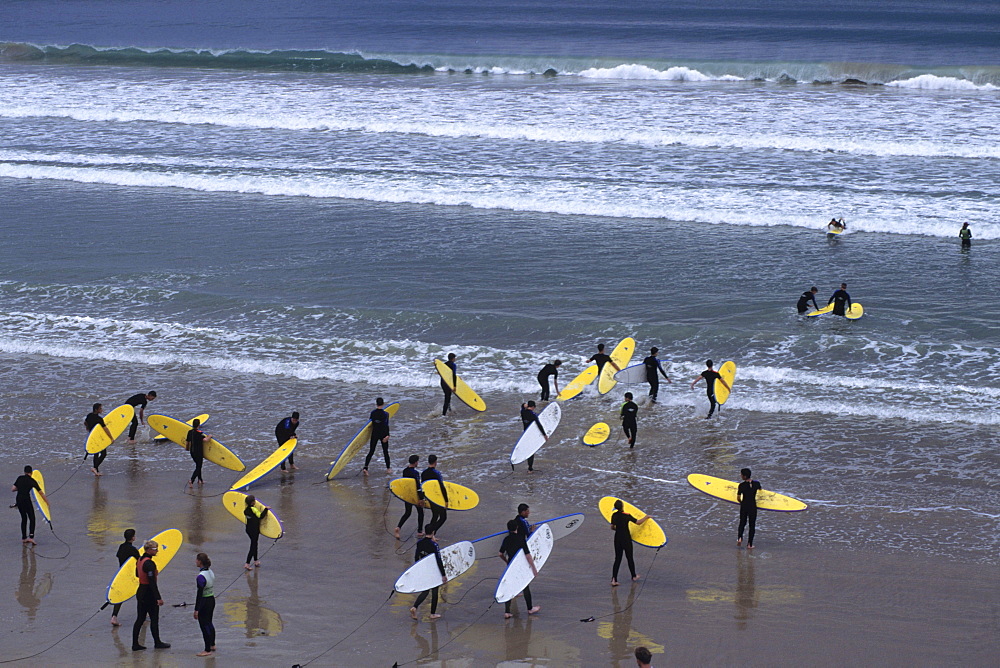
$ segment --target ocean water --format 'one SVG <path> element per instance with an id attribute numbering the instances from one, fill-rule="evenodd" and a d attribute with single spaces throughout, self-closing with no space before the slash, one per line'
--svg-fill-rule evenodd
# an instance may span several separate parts
<path id="1" fill-rule="evenodd" d="M 0 348 L 8 384 L 5 413 L 18 415 L 34 398 L 68 391 L 74 403 L 57 409 L 73 430 L 95 396 L 108 402 L 153 384 L 180 409 L 177 389 L 195 381 L 214 387 L 210 413 L 276 411 L 273 392 L 341 425 L 375 392 L 418 404 L 418 424 L 430 423 L 439 395 L 430 360 L 457 351 L 463 376 L 497 409 L 477 429 L 484 443 L 507 442 L 518 402 L 538 389 L 533 376 L 545 361 L 562 358 L 568 381 L 599 342 L 635 336 L 641 353 L 656 344 L 676 385 L 663 387 L 660 407 L 642 407 L 640 461 L 611 449 L 583 450 L 572 433 L 613 415 L 621 394 L 577 399 L 566 407 L 565 435 L 546 450 L 569 467 L 552 470 L 554 494 L 592 505 L 583 488 L 596 481 L 611 493 L 625 481 L 643 485 L 648 505 L 688 531 L 721 531 L 700 497 L 676 499 L 689 471 L 733 477 L 744 464 L 815 504 L 816 517 L 787 535 L 803 542 L 834 540 L 886 550 L 925 549 L 995 564 L 1000 489 L 994 479 L 1000 386 L 999 244 L 1000 162 L 1000 15 L 992 3 L 740 3 L 510 3 L 485 7 L 456 3 L 130 3 L 127 8 L 96 0 L 71 3 L 12 1 L 0 8 L 0 184 L 6 242 L 0 249 Z M 705 393 L 685 388 L 709 357 L 738 362 L 738 388 L 717 424 L 701 420 Z M 867 312 L 863 320 L 799 319 L 792 308 L 799 293 L 816 284 L 821 304 L 843 280 Z M 6 455 L 74 451 L 75 441 L 38 442 L 3 421 Z M 456 472 L 490 477 L 480 452 L 456 453 Z M 849 233 L 828 242 L 821 228 L 833 216 L 847 219 Z M 974 229 L 973 248 L 960 250 L 956 234 L 964 221 Z M 269 416 L 249 439 L 268 443 Z"/>

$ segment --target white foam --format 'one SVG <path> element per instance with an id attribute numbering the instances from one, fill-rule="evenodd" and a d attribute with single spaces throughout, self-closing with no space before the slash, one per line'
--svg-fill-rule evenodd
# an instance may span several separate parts
<path id="1" fill-rule="evenodd" d="M 583 78 L 600 79 L 644 80 L 685 81 L 697 82 L 710 81 L 743 81 L 743 78 L 732 75 L 707 75 L 695 69 L 681 66 L 670 67 L 664 71 L 638 64 L 624 64 L 609 68 L 592 68 L 581 71 L 577 75 Z"/>
<path id="2" fill-rule="evenodd" d="M 888 87 L 905 88 L 925 90 L 958 91 L 998 91 L 1000 87 L 989 83 L 977 84 L 966 79 L 960 79 L 955 77 L 941 76 L 930 74 L 924 74 L 908 79 L 892 81 L 884 84 Z"/>

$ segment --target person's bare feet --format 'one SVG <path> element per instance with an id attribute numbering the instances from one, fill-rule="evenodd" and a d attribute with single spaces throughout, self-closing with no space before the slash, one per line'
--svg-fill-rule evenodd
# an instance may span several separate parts
<path id="1" fill-rule="evenodd" d="M 441 614 L 433 613 L 431 614 L 430 615 L 430 619 L 432 619 L 432 620 L 441 618 L 442 615 Z"/>
<path id="2" fill-rule="evenodd" d="M 747 549 L 752 549 L 755 547 L 751 544 L 748 544 L 747 547 Z"/>
<path id="3" fill-rule="evenodd" d="M 250 563 L 246 563 L 244 567 L 246 571 L 248 571 L 252 570 L 252 567 Z"/>
<path id="4" fill-rule="evenodd" d="M 738 547 L 742 545 L 742 538 L 738 538 L 737 542 L 736 543 Z"/>
<path id="5" fill-rule="evenodd" d="M 298 467 L 293 464 L 289 467 L 293 470 L 298 470 L 299 467 Z"/>
<path id="6" fill-rule="evenodd" d="M 367 477 L 369 475 L 368 470 L 367 468 L 363 468 L 362 472 L 364 476 L 366 476 Z"/>
<path id="7" fill-rule="evenodd" d="M 202 651 L 198 653 L 194 656 L 204 657 L 213 656 L 215 652 L 211 651 Z"/>
<path id="8" fill-rule="evenodd" d="M 138 442 L 134 439 L 129 439 L 126 443 L 130 445 L 134 445 Z"/>
<path id="9" fill-rule="evenodd" d="M 415 620 L 418 619 L 417 615 L 417 611 L 416 607 L 411 607 L 410 610 L 410 614 L 411 618 Z"/>
<path id="10" fill-rule="evenodd" d="M 612 587 L 619 586 L 619 584 L 617 580 L 616 579 L 612 579 L 611 581 L 611 585 Z"/>
<path id="11" fill-rule="evenodd" d="M 540 610 L 540 606 L 536 605 L 527 611 L 529 615 L 537 614 Z"/>
<path id="12" fill-rule="evenodd" d="M 640 578 L 640 576 L 638 575 L 636 575 L 632 577 L 632 581 L 634 582 L 639 580 Z"/>
<path id="13" fill-rule="evenodd" d="M 513 617 L 513 614 L 508 612 L 505 612 L 504 615 L 504 619 L 509 619 Z"/>
<path id="14" fill-rule="evenodd" d="M 387 468 L 386 471 L 386 475 L 392 475 L 392 469 Z"/>
<path id="15" fill-rule="evenodd" d="M 394 530 L 394 536 L 396 539 L 400 539 L 400 528 L 398 527 L 397 526 Z"/>
<path id="16" fill-rule="evenodd" d="M 114 628 L 122 625 L 118 622 L 117 616 L 112 616 L 111 619 L 111 624 Z"/>
<path id="17" fill-rule="evenodd" d="M 260 567 L 261 566 L 261 562 L 258 560 L 257 559 L 254 563 L 255 568 L 256 567 Z"/>
<path id="18" fill-rule="evenodd" d="M 26 539 L 26 543 L 32 545 L 37 545 L 37 543 L 33 538 L 29 537 L 30 538 Z"/>

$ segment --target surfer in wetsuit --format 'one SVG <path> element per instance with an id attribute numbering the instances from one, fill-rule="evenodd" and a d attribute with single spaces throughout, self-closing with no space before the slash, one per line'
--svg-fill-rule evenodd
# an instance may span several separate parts
<path id="1" fill-rule="evenodd" d="M 516 556 L 519 551 L 523 550 L 533 574 L 537 576 L 537 570 L 527 544 L 527 536 L 524 525 L 526 521 L 519 512 L 519 517 L 507 522 L 508 533 L 501 545 L 499 552 L 500 557 L 506 565 Z M 540 610 L 540 606 L 533 606 L 532 596 L 530 590 L 530 586 L 526 586 L 522 591 L 529 616 L 536 613 Z M 513 616 L 511 609 L 512 599 L 505 602 L 504 618 L 508 619 Z M 525 503 L 520 505 L 527 510 Z"/>
<path id="2" fill-rule="evenodd" d="M 442 412 L 442 416 L 447 416 L 450 409 L 451 400 L 453 392 L 452 387 L 457 387 L 457 368 L 456 361 L 457 357 L 455 353 L 449 353 L 445 365 L 452 371 L 451 386 L 442 378 L 440 385 L 444 393 L 444 402 Z"/>
<path id="3" fill-rule="evenodd" d="M 36 545 L 34 538 L 36 519 L 30 495 L 31 490 L 35 490 L 43 502 L 47 500 L 37 481 L 32 475 L 33 469 L 30 465 L 25 465 L 23 474 L 16 479 L 12 487 L 12 492 L 16 492 L 15 505 L 20 514 L 21 520 L 22 543 Z"/>
<path id="4" fill-rule="evenodd" d="M 432 454 L 427 457 L 428 466 L 421 474 L 421 487 L 423 488 L 428 480 L 436 480 L 440 486 L 443 498 L 447 505 L 448 499 L 447 489 L 444 483 L 442 474 L 436 467 L 437 459 L 437 455 Z M 433 526 L 436 532 L 441 527 L 447 519 L 447 509 L 431 502 L 431 508 L 432 514 L 428 526 Z"/>
<path id="5" fill-rule="evenodd" d="M 657 374 L 660 374 L 667 379 L 668 384 L 672 382 L 663 369 L 660 360 L 657 358 L 658 350 L 657 346 L 650 349 L 650 355 L 643 359 L 643 363 L 646 373 L 646 380 L 650 386 L 649 395 L 653 404 L 657 401 L 659 385 L 659 378 Z"/>
<path id="6" fill-rule="evenodd" d="M 842 282 L 840 289 L 835 291 L 828 301 L 828 304 L 832 303 L 834 304 L 832 312 L 835 315 L 845 316 L 847 311 L 851 311 L 852 303 L 850 296 L 846 291 L 847 284 Z"/>
<path id="7" fill-rule="evenodd" d="M 200 484 L 204 484 L 202 476 L 202 469 L 204 458 L 204 444 L 206 440 L 211 440 L 212 437 L 201 432 L 199 428 L 201 423 L 199 419 L 196 418 L 192 420 L 192 427 L 187 434 L 186 441 L 189 453 L 194 461 L 195 465 L 195 469 L 188 483 L 188 488 L 193 488 L 194 481 L 197 479 Z"/>
<path id="8" fill-rule="evenodd" d="M 146 650 L 146 647 L 139 644 L 139 633 L 148 615 L 150 622 L 150 631 L 154 640 L 154 648 L 159 649 L 169 648 L 170 644 L 161 641 L 159 633 L 159 609 L 164 603 L 157 584 L 158 569 L 153 559 L 158 552 L 158 542 L 149 539 L 144 545 L 144 551 L 136 563 L 136 572 L 139 582 L 138 589 L 136 593 L 137 613 L 137 619 L 133 626 L 132 639 L 132 651 Z"/>
<path id="9" fill-rule="evenodd" d="M 157 393 L 151 390 L 147 393 L 138 393 L 128 398 L 125 403 L 139 409 L 134 416 L 129 428 L 128 439 L 128 444 L 136 444 L 135 438 L 138 427 L 138 425 L 144 421 L 144 410 L 148 403 L 157 397 Z"/>
<path id="10" fill-rule="evenodd" d="M 261 566 L 258 556 L 258 544 L 260 533 L 260 525 L 263 519 L 268 515 L 270 508 L 266 506 L 261 509 L 256 508 L 256 500 L 254 495 L 247 495 L 245 502 L 244 514 L 246 518 L 246 525 L 245 530 L 250 540 L 250 545 L 245 565 L 245 570 L 251 570 L 251 561 L 255 567 Z"/>
<path id="11" fill-rule="evenodd" d="M 632 580 L 636 581 L 640 578 L 636 573 L 633 554 L 633 547 L 629 524 L 630 522 L 640 526 L 650 518 L 648 514 L 637 520 L 631 515 L 624 512 L 624 505 L 622 499 L 616 499 L 614 506 L 615 510 L 610 519 L 611 529 L 615 532 L 614 537 L 615 558 L 611 582 L 611 586 L 618 586 L 618 575 L 623 555 L 626 557 Z"/>
<path id="12" fill-rule="evenodd" d="M 605 343 L 598 343 L 597 346 L 598 352 L 586 361 L 597 364 L 598 378 L 601 376 L 604 366 L 609 362 L 617 371 L 621 371 L 621 368 L 612 360 L 611 356 L 605 353 Z"/>
<path id="13" fill-rule="evenodd" d="M 193 615 L 194 619 L 198 621 L 205 645 L 205 649 L 195 655 L 201 657 L 212 656 L 215 650 L 216 632 L 213 621 L 215 606 L 214 587 L 215 575 L 211 568 L 211 559 L 204 553 L 197 553 L 196 558 L 196 565 L 199 570 L 196 580 L 196 596 L 195 609 Z"/>
<path id="14" fill-rule="evenodd" d="M 103 406 L 100 402 L 92 405 L 92 412 L 87 415 L 84 420 L 84 425 L 89 435 L 96 426 L 100 425 L 107 435 L 109 439 L 113 441 L 114 439 L 110 431 L 107 427 L 101 414 L 103 411 Z M 107 457 L 107 447 L 100 452 L 94 453 L 93 466 L 91 469 L 95 476 L 100 476 L 99 467 Z"/>
<path id="15" fill-rule="evenodd" d="M 633 400 L 633 396 L 631 392 L 625 392 L 624 397 L 625 401 L 622 406 L 620 412 L 620 417 L 623 431 L 627 439 L 630 448 L 634 448 L 637 431 L 637 418 L 638 406 Z"/>
<path id="16" fill-rule="evenodd" d="M 805 314 L 809 309 L 809 303 L 811 302 L 815 310 L 819 310 L 819 309 L 815 296 L 818 292 L 818 288 L 814 286 L 807 291 L 802 293 L 798 300 L 796 307 L 799 315 Z"/>
<path id="17" fill-rule="evenodd" d="M 556 359 L 551 363 L 544 365 L 537 375 L 537 379 L 541 387 L 541 393 L 540 400 L 545 401 L 550 399 L 550 387 L 549 378 L 551 377 L 557 394 L 559 393 L 558 378 L 558 367 L 562 365 L 562 360 Z"/>
<path id="18" fill-rule="evenodd" d="M 371 412 L 369 417 L 372 427 L 370 443 L 370 448 L 362 471 L 366 477 L 368 474 L 368 466 L 375 452 L 378 443 L 381 442 L 387 474 L 391 473 L 389 452 L 388 451 L 388 443 L 390 434 L 389 425 L 390 415 L 383 409 L 384 403 L 382 396 L 376 399 L 376 408 Z"/>
<path id="19" fill-rule="evenodd" d="M 424 537 L 424 516 L 423 495 L 421 489 L 421 475 L 417 468 L 419 461 L 419 456 L 415 454 L 409 457 L 408 466 L 403 469 L 402 473 L 402 477 L 414 479 L 418 499 L 421 503 L 416 505 L 418 529 L 417 536 Z M 414 505 L 408 502 L 404 502 L 404 512 L 398 522 L 397 526 L 394 531 L 395 538 L 400 539 L 400 530 L 411 514 Z"/>
<path id="20" fill-rule="evenodd" d="M 427 526 L 426 534 L 416 543 L 414 564 L 429 555 L 433 554 L 440 572 L 442 584 L 446 584 L 448 580 L 446 574 L 443 562 L 440 555 L 440 548 L 435 539 L 436 527 L 432 524 Z M 413 619 L 418 619 L 417 612 L 418 608 L 426 599 L 429 593 L 431 597 L 430 619 L 437 619 L 442 616 L 436 612 L 438 601 L 438 587 L 436 586 L 431 589 L 421 592 L 410 609 L 410 614 Z"/>
<path id="21" fill-rule="evenodd" d="M 138 561 L 140 554 L 133 544 L 135 540 L 135 529 L 130 528 L 125 530 L 123 535 L 124 541 L 118 548 L 116 555 L 120 569 L 129 558 L 134 558 Z M 113 607 L 111 622 L 112 626 L 120 626 L 117 617 L 123 603 L 116 603 Z"/>
<path id="22" fill-rule="evenodd" d="M 761 484 L 751 478 L 751 470 L 744 467 L 741 471 L 742 482 L 737 487 L 737 500 L 740 505 L 740 515 L 737 545 L 742 545 L 745 527 L 749 522 L 747 549 L 752 549 L 755 533 L 755 526 L 757 514 L 756 494 L 761 490 Z"/>
<path id="23" fill-rule="evenodd" d="M 299 412 L 293 411 L 290 417 L 285 418 L 278 423 L 275 428 L 275 436 L 279 447 L 292 438 L 296 436 L 296 430 L 299 423 Z M 286 461 L 292 470 L 299 468 L 294 465 L 294 451 L 279 465 L 282 471 L 286 470 Z"/>
<path id="24" fill-rule="evenodd" d="M 961 246 L 964 248 L 971 248 L 972 232 L 967 221 L 963 225 L 958 234 L 961 240 Z"/>
<path id="25" fill-rule="evenodd" d="M 838 219 L 832 219 L 827 225 L 828 230 L 831 232 L 835 232 L 842 231 L 846 230 L 846 223 L 843 218 Z"/>
<path id="26" fill-rule="evenodd" d="M 534 423 L 542 434 L 543 437 L 547 442 L 548 436 L 544 428 L 538 419 L 538 415 L 535 411 L 536 403 L 533 401 L 529 401 L 521 405 L 520 417 L 523 425 L 523 431 L 527 431 L 530 425 Z M 534 455 L 527 458 L 528 470 L 529 474 L 533 472 L 533 467 Z"/>
<path id="27" fill-rule="evenodd" d="M 710 410 L 705 419 L 711 418 L 718 404 L 715 394 L 715 384 L 717 381 L 722 383 L 726 388 L 731 390 L 731 388 L 721 376 L 718 372 L 713 369 L 713 360 L 706 360 L 706 366 L 707 368 L 692 381 L 691 386 L 692 390 L 701 379 L 705 379 L 707 386 L 707 396 L 710 402 Z"/>

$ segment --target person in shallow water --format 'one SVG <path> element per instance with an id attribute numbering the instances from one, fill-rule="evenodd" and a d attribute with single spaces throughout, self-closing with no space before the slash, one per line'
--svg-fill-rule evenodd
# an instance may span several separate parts
<path id="1" fill-rule="evenodd" d="M 293 411 L 290 416 L 283 419 L 275 426 L 275 436 L 279 447 L 292 438 L 295 437 L 300 415 L 297 411 Z M 294 465 L 294 451 L 279 465 L 282 471 L 286 471 L 286 462 L 293 471 L 299 468 Z"/>
<path id="2" fill-rule="evenodd" d="M 832 232 L 841 231 L 846 230 L 846 224 L 843 218 L 839 219 L 832 219 L 827 225 L 828 230 Z"/>
<path id="3" fill-rule="evenodd" d="M 710 410 L 705 419 L 711 418 L 718 404 L 715 393 L 715 382 L 721 382 L 727 389 L 731 389 L 726 382 L 721 376 L 713 367 L 713 361 L 710 359 L 706 361 L 706 369 L 693 380 L 691 384 L 691 389 L 693 389 L 699 380 L 704 379 L 707 385 L 707 394 L 710 404 Z"/>
<path id="4" fill-rule="evenodd" d="M 754 549 L 755 526 L 757 514 L 756 494 L 761 490 L 761 484 L 757 481 L 752 479 L 752 474 L 750 468 L 742 468 L 741 473 L 742 480 L 737 489 L 737 499 L 740 505 L 740 518 L 739 522 L 737 546 L 742 544 L 744 533 L 744 529 L 748 523 L 749 527 L 747 537 L 747 549 Z"/>
<path id="5" fill-rule="evenodd" d="M 624 395 L 625 402 L 621 405 L 620 416 L 623 431 L 627 439 L 630 448 L 634 448 L 637 431 L 637 420 L 638 406 L 633 400 L 633 394 L 627 391 Z"/>
<path id="6" fill-rule="evenodd" d="M 649 394 L 652 404 L 657 401 L 659 386 L 659 378 L 657 374 L 661 375 L 666 379 L 668 383 L 673 383 L 663 369 L 660 361 L 657 356 L 658 354 L 658 348 L 653 346 L 650 350 L 650 355 L 643 359 L 643 365 L 645 366 L 646 378 L 646 382 L 650 385 Z"/>
<path id="7" fill-rule="evenodd" d="M 541 432 L 545 441 L 549 440 L 544 428 L 538 419 L 538 415 L 535 411 L 536 403 L 533 401 L 529 401 L 521 405 L 520 417 L 523 425 L 523 431 L 527 431 L 530 426 L 534 423 Z M 534 454 L 526 459 L 528 466 L 528 472 L 531 473 L 535 470 L 533 468 Z"/>
<path id="8" fill-rule="evenodd" d="M 84 421 L 84 425 L 89 435 L 96 426 L 100 425 L 110 440 L 115 440 L 107 427 L 101 414 L 103 411 L 103 406 L 100 402 L 92 405 L 92 412 L 86 415 Z M 92 471 L 95 476 L 102 476 L 99 470 L 100 464 L 107 458 L 107 448 L 99 452 L 94 454 Z"/>
<path id="9" fill-rule="evenodd" d="M 376 450 L 377 445 L 381 443 L 387 475 L 391 473 L 391 467 L 388 446 L 390 431 L 389 425 L 390 419 L 388 412 L 384 410 L 384 400 L 379 396 L 376 400 L 376 408 L 372 410 L 369 417 L 372 427 L 370 442 L 370 448 L 364 463 L 363 474 L 367 476 L 370 462 Z"/>
<path id="10" fill-rule="evenodd" d="M 157 396 L 157 392 L 152 390 L 144 394 L 140 393 L 133 395 L 124 402 L 138 409 L 134 416 L 129 428 L 128 439 L 128 444 L 136 444 L 135 439 L 139 424 L 144 422 L 144 411 L 149 402 L 153 401 Z"/>
<path id="11" fill-rule="evenodd" d="M 971 247 L 972 233 L 968 222 L 962 224 L 963 225 L 958 234 L 961 240 L 961 247 Z"/>
<path id="12" fill-rule="evenodd" d="M 801 315 L 805 313 L 809 310 L 809 303 L 811 302 L 815 310 L 819 310 L 815 295 L 818 293 L 818 288 L 814 286 L 807 291 L 803 292 L 799 298 L 796 306 L 798 314 Z"/>
<path id="13" fill-rule="evenodd" d="M 455 353 L 449 353 L 445 364 L 452 372 L 450 381 L 450 385 L 442 378 L 440 384 L 444 394 L 444 400 L 442 412 L 442 416 L 447 416 L 450 408 L 453 391 L 451 388 L 457 386 L 457 366 L 456 362 L 457 356 Z"/>
<path id="14" fill-rule="evenodd" d="M 597 346 L 598 352 L 586 361 L 597 364 L 598 378 L 603 371 L 604 366 L 609 363 L 614 367 L 616 371 L 621 371 L 621 368 L 612 360 L 611 356 L 605 353 L 605 343 L 598 343 Z"/>
<path id="15" fill-rule="evenodd" d="M 828 304 L 832 303 L 834 304 L 832 312 L 835 315 L 845 316 L 847 312 L 851 310 L 852 306 L 852 302 L 850 296 L 846 291 L 847 283 L 842 283 L 839 289 L 835 291 L 828 301 Z"/>
<path id="16" fill-rule="evenodd" d="M 544 401 L 549 400 L 551 392 L 549 378 L 551 377 L 557 395 L 559 392 L 558 379 L 558 368 L 562 365 L 562 360 L 556 359 L 551 363 L 544 365 L 537 375 L 537 379 L 541 388 L 540 399 Z"/>

